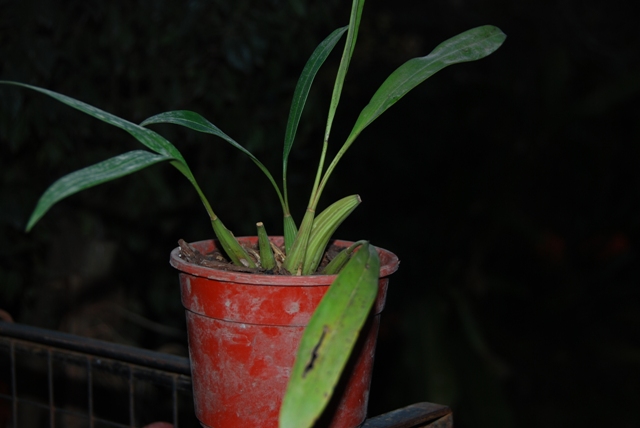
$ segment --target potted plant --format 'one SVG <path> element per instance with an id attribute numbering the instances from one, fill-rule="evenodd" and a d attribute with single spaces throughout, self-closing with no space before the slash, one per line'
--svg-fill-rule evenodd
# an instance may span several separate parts
<path id="1" fill-rule="evenodd" d="M 332 160 L 326 165 L 329 136 L 356 41 L 365 0 L 353 0 L 349 24 L 332 32 L 314 51 L 304 68 L 295 90 L 285 133 L 281 185 L 254 155 L 198 113 L 180 110 L 156 114 L 138 125 L 77 100 L 49 90 L 17 82 L 4 81 L 0 83 L 30 88 L 128 132 L 150 150 L 134 150 L 66 175 L 51 185 L 41 197 L 26 227 L 29 231 L 55 203 L 77 192 L 167 160 L 190 181 L 200 198 L 211 221 L 215 239 L 189 243 L 182 241 L 171 253 L 170 263 L 180 271 L 181 297 L 186 310 L 197 416 L 204 426 L 276 426 L 297 427 L 310 426 L 321 417 L 333 427 L 355 427 L 364 421 L 379 317 L 384 304 L 389 275 L 397 269 L 398 259 L 393 253 L 372 246 L 366 241 L 348 242 L 332 240 L 335 230 L 361 202 L 357 194 L 344 197 L 317 213 L 324 188 L 335 167 L 363 130 L 409 91 L 438 71 L 452 64 L 476 60 L 491 54 L 503 43 L 505 36 L 496 26 L 482 26 L 462 33 L 440 44 L 428 55 L 407 61 L 385 80 L 359 115 L 352 130 Z M 269 237 L 262 223 L 258 223 L 256 237 L 237 238 L 225 227 L 199 186 L 186 161 L 174 145 L 147 126 L 160 123 L 172 123 L 219 137 L 243 152 L 262 170 L 274 188 L 283 212 L 283 236 Z M 346 39 L 332 94 L 324 137 L 307 209 L 298 224 L 290 213 L 287 186 L 287 165 L 304 105 L 317 72 L 339 41 L 346 34 Z M 346 364 L 352 376 L 338 381 Z"/>

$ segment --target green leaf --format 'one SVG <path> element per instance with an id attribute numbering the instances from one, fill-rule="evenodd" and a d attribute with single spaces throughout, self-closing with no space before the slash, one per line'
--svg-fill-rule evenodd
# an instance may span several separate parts
<path id="1" fill-rule="evenodd" d="M 256 225 L 257 229 L 257 233 L 259 240 L 259 244 L 260 264 L 262 268 L 269 270 L 273 269 L 276 265 L 272 247 L 270 242 L 265 228 L 263 222 L 258 222 Z"/>
<path id="2" fill-rule="evenodd" d="M 158 114 L 144 120 L 140 125 L 144 127 L 151 124 L 177 124 L 199 132 L 211 134 L 220 137 L 247 155 L 255 161 L 258 161 L 255 156 L 209 121 L 197 113 L 185 110 L 178 110 L 174 111 L 170 111 Z"/>
<path id="3" fill-rule="evenodd" d="M 75 99 L 43 88 L 17 82 L 7 81 L 0 81 L 0 84 L 8 84 L 28 88 L 50 96 L 55 99 L 95 118 L 124 130 L 129 133 L 145 146 L 159 154 L 173 158 L 181 162 L 186 164 L 181 154 L 173 144 L 155 132 L 116 116 L 107 112 Z"/>
<path id="4" fill-rule="evenodd" d="M 506 39 L 506 35 L 497 27 L 487 25 L 466 31 L 440 44 L 428 56 L 411 59 L 394 71 L 381 86 L 374 95 L 369 103 L 360 114 L 348 140 L 357 135 L 374 120 L 412 89 L 437 72 L 450 65 L 458 63 L 473 61 L 486 57 L 498 49 Z"/>
<path id="5" fill-rule="evenodd" d="M 341 271 L 341 270 L 350 258 L 354 250 L 362 245 L 368 241 L 361 240 L 355 242 L 349 247 L 345 248 L 341 251 L 323 268 L 322 273 L 326 275 L 331 275 L 336 274 Z"/>
<path id="6" fill-rule="evenodd" d="M 380 264 L 377 250 L 366 242 L 344 268 L 330 287 L 311 318 L 302 337 L 280 412 L 279 424 L 280 428 L 304 428 L 311 427 L 321 414 L 329 400 L 344 368 L 377 295 Z"/>
<path id="7" fill-rule="evenodd" d="M 488 25 L 475 28 L 462 33 L 447 40 L 439 45 L 427 56 L 409 60 L 393 72 L 383 83 L 373 96 L 369 103 L 361 112 L 351 132 L 325 172 L 318 187 L 317 194 L 321 193 L 335 167 L 344 154 L 362 131 L 366 127 L 407 93 L 428 78 L 440 70 L 453 64 L 477 60 L 489 55 L 499 48 L 507 37 L 499 28 Z"/>
<path id="8" fill-rule="evenodd" d="M 359 195 L 350 195 L 335 202 L 328 207 L 314 218 L 305 256 L 302 273 L 304 275 L 309 275 L 314 273 L 321 261 L 326 247 L 332 236 L 340 225 L 353 211 L 361 202 Z"/>
<path id="9" fill-rule="evenodd" d="M 290 214 L 285 214 L 283 220 L 283 224 L 285 247 L 285 254 L 289 253 L 292 247 L 296 237 L 298 230 L 294 220 L 293 219 Z"/>
<path id="10" fill-rule="evenodd" d="M 8 84 L 28 88 L 50 96 L 57 100 L 89 115 L 126 131 L 147 147 L 155 151 L 158 155 L 143 151 L 130 152 L 110 159 L 90 167 L 77 171 L 62 178 L 52 185 L 41 198 L 27 225 L 27 231 L 46 213 L 51 206 L 61 199 L 80 190 L 126 175 L 163 160 L 168 160 L 175 167 L 191 182 L 199 196 L 211 220 L 214 232 L 221 242 L 225 250 L 235 264 L 254 267 L 255 265 L 247 253 L 217 217 L 183 157 L 176 147 L 163 137 L 151 130 L 123 119 L 80 101 L 53 91 L 17 82 L 7 81 L 0 81 L 0 84 Z"/>
<path id="11" fill-rule="evenodd" d="M 299 274 L 305 264 L 306 253 L 316 208 L 322 192 L 322 187 L 319 187 L 324 165 L 324 161 L 328 147 L 328 140 L 333 120 L 339 101 L 346 75 L 356 42 L 359 25 L 364 5 L 364 0 L 353 0 L 347 37 L 340 64 L 334 85 L 323 142 L 323 146 L 309 203 L 299 230 L 284 263 L 284 267 L 292 274 Z"/>
<path id="12" fill-rule="evenodd" d="M 114 157 L 66 175 L 55 182 L 46 190 L 39 200 L 28 222 L 26 230 L 30 231 L 37 221 L 57 202 L 80 191 L 115 179 L 133 173 L 156 163 L 173 159 L 168 156 L 155 154 L 147 151 L 138 150 L 128 152 Z"/>
<path id="13" fill-rule="evenodd" d="M 196 180 L 183 157 L 176 147 L 166 139 L 153 131 L 128 121 L 78 100 L 56 92 L 42 88 L 18 82 L 8 81 L 0 81 L 0 84 L 7 84 L 27 88 L 47 95 L 67 105 L 102 121 L 124 130 L 130 134 L 145 146 L 159 154 L 172 159 L 171 164 L 179 170 L 195 187 L 211 219 L 216 217 L 207 200 L 197 184 Z"/>
<path id="14" fill-rule="evenodd" d="M 315 215 L 314 211 L 310 209 L 306 209 L 303 219 L 292 244 L 290 250 L 287 251 L 286 258 L 282 266 L 293 275 L 301 275 L 304 263 L 305 255 L 307 250 Z"/>
<path id="15" fill-rule="evenodd" d="M 347 37 L 341 60 L 335 82 L 330 105 L 329 110 L 324 139 L 325 143 L 329 140 L 329 135 L 331 130 L 333 119 L 339 103 L 344 82 L 350 63 L 354 51 L 365 1 L 363 0 L 353 0 Z"/>
<path id="16" fill-rule="evenodd" d="M 211 221 L 212 226 L 215 234 L 218 239 L 220 244 L 229 258 L 235 265 L 240 266 L 255 268 L 256 264 L 244 247 L 240 244 L 231 231 L 227 229 L 219 218 L 215 217 Z"/>
<path id="17" fill-rule="evenodd" d="M 326 39 L 322 41 L 314 51 L 305 66 L 297 83 L 293 97 L 286 129 L 283 156 L 283 176 L 285 200 L 288 205 L 286 198 L 287 192 L 286 180 L 288 160 L 291 149 L 293 145 L 301 116 L 312 84 L 317 73 L 333 49 L 348 27 L 342 27 L 332 32 Z"/>
<path id="18" fill-rule="evenodd" d="M 191 111 L 183 110 L 177 110 L 158 114 L 147 119 L 142 122 L 140 126 L 146 126 L 152 124 L 158 124 L 167 123 L 180 125 L 199 132 L 211 134 L 220 137 L 249 157 L 261 170 L 267 177 L 273 186 L 279 198 L 285 213 L 289 211 L 285 207 L 284 199 L 279 188 L 270 172 L 253 154 L 225 133 L 212 123 L 199 114 Z"/>
<path id="19" fill-rule="evenodd" d="M 149 129 L 140 126 L 93 106 L 62 94 L 32 85 L 28 85 L 24 83 L 0 80 L 0 84 L 19 86 L 33 90 L 49 96 L 65 104 L 104 122 L 126 131 L 144 145 L 159 154 L 172 161 L 171 164 L 179 170 L 194 186 L 211 219 L 217 218 L 206 198 L 200 189 L 196 180 L 179 150 L 165 138 Z"/>
<path id="20" fill-rule="evenodd" d="M 328 147 L 332 125 L 340 99 L 345 79 L 356 43 L 359 26 L 364 5 L 364 0 L 353 0 L 348 28 L 347 38 L 334 84 L 323 140 L 323 144 L 319 162 L 309 202 L 308 209 L 315 211 L 324 187 L 321 183 L 324 167 L 324 163 Z"/>

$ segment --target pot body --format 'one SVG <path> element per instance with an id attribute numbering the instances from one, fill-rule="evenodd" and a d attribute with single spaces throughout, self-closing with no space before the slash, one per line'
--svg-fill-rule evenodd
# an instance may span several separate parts
<path id="1" fill-rule="evenodd" d="M 245 426 L 277 427 L 279 410 L 303 331 L 315 309 L 335 277 L 334 275 L 291 276 L 238 273 L 208 268 L 188 263 L 180 258 L 180 251 L 178 247 L 171 252 L 171 265 L 180 270 L 181 295 L 186 314 L 196 417 L 205 427 L 226 428 Z M 381 272 L 377 300 L 330 403 L 319 425 L 335 428 L 356 428 L 365 420 L 380 314 L 384 306 L 388 283 L 388 276 L 396 270 L 399 263 L 395 254 L 378 248 L 381 261 Z M 216 249 L 214 240 L 191 243 L 204 254 Z M 257 243 L 257 237 L 238 238 L 242 242 Z M 349 246 L 349 241 L 334 241 L 341 246 Z M 280 246 L 282 238 L 275 236 L 273 241 Z"/>

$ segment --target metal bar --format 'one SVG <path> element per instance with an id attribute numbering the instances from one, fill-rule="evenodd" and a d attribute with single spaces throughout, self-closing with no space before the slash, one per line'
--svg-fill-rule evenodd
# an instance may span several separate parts
<path id="1" fill-rule="evenodd" d="M 12 404 L 12 422 L 13 428 L 17 428 L 18 408 L 17 383 L 16 373 L 15 354 L 15 346 L 12 341 L 10 344 L 11 384 Z"/>
<path id="2" fill-rule="evenodd" d="M 417 427 L 448 428 L 452 427 L 451 409 L 446 406 L 426 402 L 422 402 L 389 412 L 384 414 L 367 420 L 361 428 L 412 428 Z"/>
<path id="3" fill-rule="evenodd" d="M 178 428 L 179 417 L 178 390 L 190 389 L 190 373 L 188 359 L 122 345 L 16 324 L 12 324 L 0 321 L 0 339 L 8 337 L 9 348 L 11 368 L 12 428 L 18 428 L 18 402 L 46 409 L 46 404 L 33 402 L 18 396 L 17 361 L 16 350 L 24 347 L 42 355 L 46 350 L 48 375 L 50 427 L 54 427 L 57 414 L 86 416 L 65 408 L 56 409 L 54 385 L 53 360 L 59 354 L 73 357 L 74 364 L 86 367 L 89 427 L 94 428 L 98 424 L 126 428 L 127 425 L 104 420 L 95 414 L 94 389 L 94 365 L 103 366 L 120 373 L 119 376 L 128 377 L 129 427 L 135 426 L 137 414 L 135 407 L 137 401 L 135 394 L 140 390 L 134 386 L 136 378 L 145 379 L 149 376 L 156 382 L 160 382 L 171 387 L 173 419 L 174 428 Z M 361 428 L 453 428 L 451 409 L 445 406 L 426 402 L 416 404 L 371 418 L 365 421 Z M 127 367 L 126 373 L 116 367 Z"/>
<path id="4" fill-rule="evenodd" d="M 175 375 L 173 376 L 172 377 L 172 400 L 173 410 L 172 408 L 173 416 L 173 422 L 174 428 L 178 428 L 178 405 L 177 384 L 177 380 Z"/>
<path id="5" fill-rule="evenodd" d="M 51 428 L 55 428 L 55 408 L 54 397 L 53 378 L 53 374 L 52 353 L 51 349 L 47 349 L 47 374 L 48 390 L 49 412 L 49 425 Z"/>
<path id="6" fill-rule="evenodd" d="M 134 394 L 135 396 L 134 383 L 133 371 L 131 366 L 128 366 L 128 376 L 129 398 L 129 421 L 131 427 L 135 427 L 135 403 Z"/>
<path id="7" fill-rule="evenodd" d="M 88 427 L 106 426 L 130 428 L 136 425 L 140 416 L 136 405 L 142 397 L 135 395 L 142 393 L 135 384 L 139 378 L 158 386 L 168 387 L 173 399 L 177 400 L 180 391 L 191 392 L 191 383 L 188 359 L 127 346 L 113 344 L 96 340 L 17 324 L 13 325 L 0 321 L 0 344 L 5 344 L 10 351 L 12 386 L 12 395 L 6 397 L 12 400 L 12 418 L 14 422 L 6 427 L 18 428 L 23 422 L 18 422 L 22 404 L 46 410 L 43 416 L 49 418 L 49 423 L 42 421 L 42 426 L 54 427 L 62 415 L 89 421 Z M 116 376 L 123 376 L 127 384 L 125 388 L 129 409 L 124 409 L 128 422 L 119 423 L 101 418 L 96 412 L 95 392 L 96 380 L 94 370 L 98 365 Z M 46 361 L 40 367 L 48 384 L 48 396 L 43 403 L 32 401 L 20 396 L 18 389 L 19 363 L 17 352 L 24 348 L 27 352 L 44 356 Z M 88 402 L 84 406 L 85 412 L 76 412 L 66 408 L 58 408 L 60 403 L 56 402 L 55 385 L 59 369 L 63 370 L 69 364 L 86 368 L 86 376 L 77 380 L 84 383 L 81 390 L 86 391 Z M 177 422 L 183 413 L 177 402 L 171 404 L 174 415 L 165 418 Z M 62 358 L 62 366 L 57 366 L 58 357 Z"/>
<path id="8" fill-rule="evenodd" d="M 112 343 L 95 339 L 81 337 L 66 333 L 0 321 L 0 336 L 12 337 L 59 348 L 91 354 L 143 366 L 190 376 L 189 358 L 171 355 L 134 347 Z"/>
<path id="9" fill-rule="evenodd" d="M 88 404 L 89 428 L 94 428 L 95 426 L 94 408 L 93 403 L 94 403 L 93 396 L 93 377 L 92 358 L 87 356 L 85 359 L 86 364 L 87 376 L 87 394 Z"/>

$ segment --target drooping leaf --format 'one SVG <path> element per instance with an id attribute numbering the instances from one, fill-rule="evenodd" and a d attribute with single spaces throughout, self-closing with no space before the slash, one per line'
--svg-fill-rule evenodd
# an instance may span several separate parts
<path id="1" fill-rule="evenodd" d="M 178 110 L 160 113 L 144 120 L 140 125 L 144 127 L 153 124 L 177 124 L 199 132 L 211 134 L 220 137 L 239 150 L 251 158 L 255 162 L 262 165 L 254 155 L 212 123 L 199 114 L 195 112 L 184 110 Z"/>
<path id="2" fill-rule="evenodd" d="M 63 199 L 80 191 L 115 179 L 135 172 L 159 162 L 173 159 L 168 156 L 155 154 L 147 151 L 137 150 L 119 155 L 69 174 L 59 179 L 50 186 L 40 198 L 28 222 L 26 230 L 30 231 L 35 224 L 53 205 Z"/>
<path id="3" fill-rule="evenodd" d="M 62 178 L 52 185 L 53 193 L 43 195 L 28 223 L 27 230 L 31 229 L 36 222 L 46 213 L 51 206 L 61 199 L 82 189 L 77 187 L 78 182 L 91 183 L 93 179 L 92 174 L 96 174 L 94 184 L 85 185 L 84 189 L 139 170 L 162 160 L 168 160 L 175 167 L 191 182 L 198 194 L 211 220 L 216 236 L 226 245 L 222 246 L 235 264 L 240 264 L 245 258 L 250 266 L 255 266 L 246 252 L 215 214 L 182 155 L 175 146 L 163 137 L 151 130 L 133 123 L 73 98 L 42 88 L 18 82 L 0 80 L 0 84 L 6 84 L 28 88 L 47 95 L 57 100 L 106 123 L 110 124 L 126 131 L 144 145 L 157 153 L 159 157 L 148 152 L 138 151 L 147 155 L 133 155 L 133 159 L 127 158 L 127 154 L 120 155 L 90 167 L 77 171 Z M 114 159 L 120 160 L 126 159 L 125 165 L 120 171 L 117 167 L 110 173 L 100 170 L 107 166 L 117 163 Z"/>
<path id="4" fill-rule="evenodd" d="M 171 164 L 187 177 L 187 178 L 196 188 L 211 218 L 215 216 L 208 202 L 200 190 L 192 173 L 182 155 L 175 146 L 163 137 L 153 131 L 133 123 L 90 105 L 65 95 L 46 89 L 35 86 L 13 81 L 0 81 L 0 84 L 6 84 L 28 88 L 47 95 L 67 105 L 102 121 L 109 124 L 124 130 L 130 134 L 145 146 L 159 154 L 171 159 Z"/>
<path id="5" fill-rule="evenodd" d="M 253 154 L 209 121 L 196 112 L 184 110 L 177 110 L 161 113 L 153 116 L 143 121 L 140 126 L 146 126 L 152 124 L 177 124 L 199 132 L 206 133 L 220 137 L 249 157 L 261 170 L 267 177 L 276 191 L 280 200 L 284 211 L 284 199 L 278 186 L 270 172 Z"/>
<path id="6" fill-rule="evenodd" d="M 159 154 L 173 158 L 181 162 L 186 164 L 181 154 L 174 145 L 163 137 L 153 131 L 133 123 L 90 105 L 65 95 L 50 90 L 22 83 L 10 81 L 0 81 L 0 84 L 8 84 L 28 88 L 47 95 L 69 106 L 87 114 L 104 122 L 124 130 L 129 133 L 145 146 Z"/>
<path id="7" fill-rule="evenodd" d="M 365 242 L 360 249 L 347 264 L 336 278 L 318 306 L 304 332 L 297 354 L 280 412 L 279 423 L 280 428 L 307 428 L 312 426 L 327 405 L 375 300 L 377 294 L 380 263 L 376 248 Z"/>

